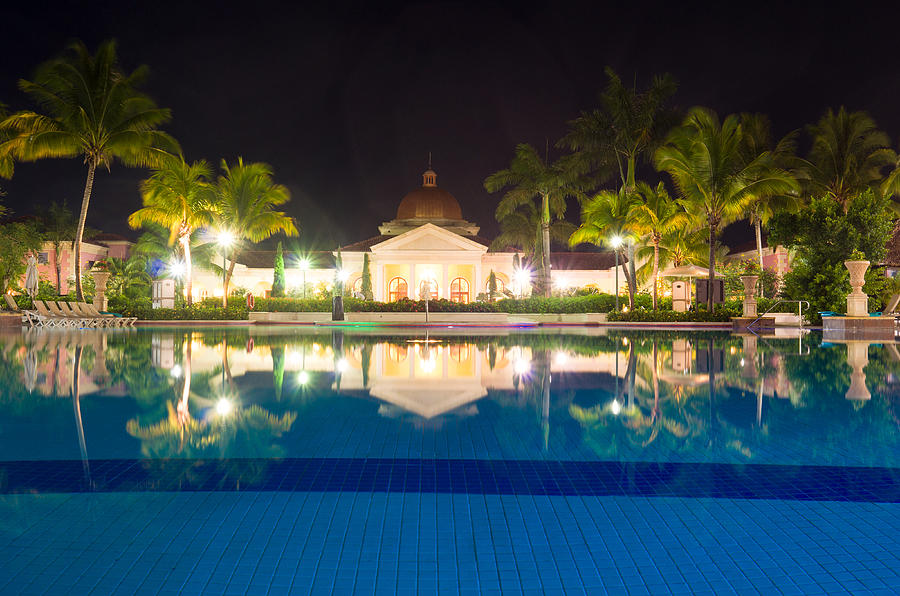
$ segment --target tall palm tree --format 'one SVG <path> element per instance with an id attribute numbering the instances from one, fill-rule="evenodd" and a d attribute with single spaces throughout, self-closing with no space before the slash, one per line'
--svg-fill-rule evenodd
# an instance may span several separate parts
<path id="1" fill-rule="evenodd" d="M 140 255 L 134 254 L 127 259 L 115 258 L 107 259 L 107 269 L 110 275 L 107 285 L 109 293 L 124 296 L 131 296 L 149 288 L 151 279 L 146 270 L 146 258 Z"/>
<path id="2" fill-rule="evenodd" d="M 654 188 L 643 182 L 638 182 L 637 188 L 640 199 L 636 206 L 636 212 L 633 216 L 635 229 L 647 240 L 647 243 L 653 247 L 652 272 L 653 291 L 652 295 L 653 309 L 657 309 L 658 293 L 658 278 L 660 255 L 660 246 L 665 234 L 681 229 L 689 224 L 689 217 L 680 203 L 671 199 L 662 181 Z"/>
<path id="3" fill-rule="evenodd" d="M 294 220 L 283 212 L 274 209 L 290 201 L 290 192 L 286 187 L 272 182 L 272 167 L 260 162 L 245 164 L 240 156 L 232 167 L 223 159 L 221 165 L 223 173 L 217 179 L 215 210 L 217 219 L 224 230 L 228 230 L 237 241 L 231 253 L 231 259 L 224 277 L 223 306 L 227 305 L 228 288 L 236 261 L 242 249 L 243 242 L 259 242 L 279 233 L 294 237 L 298 233 Z"/>
<path id="4" fill-rule="evenodd" d="M 211 167 L 204 161 L 197 161 L 192 164 L 186 163 L 182 157 L 176 157 L 168 160 L 146 180 L 142 182 L 141 188 L 144 206 L 129 217 L 128 222 L 132 228 L 138 228 L 149 222 L 164 226 L 170 231 L 169 243 L 177 241 L 183 254 L 185 266 L 185 288 L 188 305 L 192 304 L 192 270 L 191 237 L 196 229 L 209 225 L 213 219 L 213 188 L 209 182 L 212 175 Z"/>
<path id="5" fill-rule="evenodd" d="M 569 242 L 573 246 L 582 243 L 592 243 L 599 246 L 610 245 L 623 259 L 623 265 L 626 258 L 633 259 L 634 238 L 637 232 L 636 216 L 638 203 L 636 194 L 623 191 L 618 192 L 604 190 L 582 202 L 581 217 L 581 224 L 570 237 Z M 633 268 L 623 268 L 629 291 L 629 308 L 634 308 L 634 297 L 637 283 L 634 279 Z M 616 245 L 613 241 L 614 237 L 622 241 Z M 616 288 L 617 294 L 620 288 Z"/>
<path id="6" fill-rule="evenodd" d="M 564 217 L 566 209 L 566 199 L 572 197 L 577 198 L 581 196 L 576 183 L 577 174 L 573 170 L 564 167 L 560 162 L 550 163 L 547 158 L 541 158 L 536 149 L 528 144 L 518 144 L 509 168 L 495 172 L 486 178 L 483 186 L 491 193 L 510 187 L 500 201 L 496 210 L 496 219 L 501 221 L 523 206 L 539 200 L 541 242 L 538 285 L 541 295 L 549 296 L 551 287 L 550 254 L 551 223 Z"/>
<path id="7" fill-rule="evenodd" d="M 808 126 L 807 130 L 812 138 L 812 146 L 807 158 L 810 182 L 810 192 L 815 195 L 831 196 L 846 210 L 849 201 L 863 191 L 878 184 L 883 180 L 885 169 L 896 164 L 896 154 L 891 150 L 888 136 L 877 128 L 875 121 L 863 111 L 849 112 L 842 106 L 837 113 L 829 109 L 816 124 Z"/>
<path id="8" fill-rule="evenodd" d="M 765 151 L 754 155 L 747 152 L 742 144 L 742 132 L 739 117 L 732 114 L 721 121 L 715 113 L 705 108 L 692 108 L 682 125 L 669 134 L 664 145 L 657 149 L 654 159 L 657 170 L 669 172 L 681 197 L 688 209 L 703 212 L 708 233 L 708 279 L 713 280 L 717 237 L 720 227 L 745 215 L 747 208 L 754 197 L 786 194 L 800 190 L 795 178 L 775 164 L 771 152 Z M 714 293 L 709 291 L 707 306 L 712 311 Z"/>
<path id="9" fill-rule="evenodd" d="M 531 262 L 540 263 L 541 240 L 542 230 L 540 213 L 534 203 L 527 203 L 500 220 L 500 233 L 491 244 L 491 249 L 501 251 L 511 247 L 521 250 Z M 558 243 L 565 244 L 575 229 L 574 225 L 564 220 L 556 220 L 550 224 L 550 239 Z"/>
<path id="10" fill-rule="evenodd" d="M 796 141 L 799 131 L 792 131 L 776 143 L 773 142 L 771 123 L 766 115 L 745 113 L 740 115 L 743 145 L 749 159 L 765 151 L 770 151 L 774 164 L 787 171 L 800 182 L 806 181 L 808 177 L 806 162 L 796 156 Z M 801 201 L 799 194 L 794 192 L 787 194 L 767 195 L 763 194 L 752 197 L 747 209 L 749 221 L 754 230 L 760 271 L 765 270 L 762 243 L 762 229 L 776 213 L 784 211 L 794 211 L 800 207 Z M 762 280 L 760 282 L 760 296 L 763 296 Z"/>
<path id="11" fill-rule="evenodd" d="M 82 157 L 88 170 L 75 237 L 75 282 L 78 299 L 83 301 L 81 247 L 96 168 L 103 167 L 109 169 L 115 160 L 131 167 L 150 167 L 158 165 L 165 156 L 180 153 L 178 142 L 157 128 L 171 119 L 170 110 L 158 108 L 151 98 L 137 89 L 147 76 L 147 68 L 143 66 L 130 73 L 125 72 L 119 64 L 115 42 L 110 40 L 101 44 L 93 56 L 82 42 L 74 42 L 64 54 L 41 65 L 37 71 L 33 81 L 21 80 L 18 86 L 40 106 L 40 111 L 23 111 L 12 114 L 0 122 L 0 128 L 9 138 L 0 144 L 0 164 L 11 158 L 22 161 L 33 161 L 41 159 Z"/>

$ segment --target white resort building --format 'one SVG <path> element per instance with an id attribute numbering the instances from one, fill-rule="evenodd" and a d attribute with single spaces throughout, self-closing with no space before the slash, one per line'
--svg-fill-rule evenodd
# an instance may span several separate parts
<path id="1" fill-rule="evenodd" d="M 499 291 L 506 290 L 516 295 L 531 293 L 528 272 L 513 271 L 515 248 L 499 252 L 489 252 L 490 240 L 479 235 L 480 225 L 463 219 L 460 204 L 452 194 L 438 186 L 436 172 L 429 168 L 424 172 L 422 186 L 410 192 L 400 201 L 395 218 L 380 225 L 376 236 L 341 247 L 343 276 L 354 293 L 361 290 L 364 257 L 368 253 L 374 298 L 379 301 L 393 301 L 404 298 L 417 299 L 422 296 L 427 283 L 432 297 L 468 303 L 486 291 L 491 270 L 495 273 Z M 556 289 L 591 286 L 612 294 L 615 287 L 615 258 L 613 252 L 579 252 L 557 251 L 551 254 L 552 280 Z M 273 280 L 274 251 L 245 251 L 238 257 L 231 288 L 243 287 L 257 296 L 269 295 Z M 300 258 L 285 251 L 286 284 L 288 290 L 331 283 L 335 276 L 333 253 L 314 253 L 304 271 Z M 210 273 L 195 270 L 194 291 L 196 298 L 221 296 L 222 280 Z M 624 284 L 625 277 L 620 273 L 619 280 Z"/>

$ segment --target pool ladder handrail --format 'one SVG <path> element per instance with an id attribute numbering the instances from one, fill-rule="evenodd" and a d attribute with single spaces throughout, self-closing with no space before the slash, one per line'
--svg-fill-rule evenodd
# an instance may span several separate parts
<path id="1" fill-rule="evenodd" d="M 804 302 L 809 310 L 810 306 L 810 302 L 806 300 L 798 300 L 780 299 L 775 303 L 761 315 L 747 325 L 748 329 L 760 321 L 764 317 L 771 312 L 778 306 L 783 303 L 798 303 L 798 324 L 800 328 L 803 328 L 803 319 L 802 310 Z"/>

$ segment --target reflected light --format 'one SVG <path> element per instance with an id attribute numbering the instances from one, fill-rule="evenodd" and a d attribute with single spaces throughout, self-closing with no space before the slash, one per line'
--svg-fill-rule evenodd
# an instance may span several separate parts
<path id="1" fill-rule="evenodd" d="M 349 367 L 349 364 L 347 360 L 343 358 L 337 361 L 336 366 L 337 371 L 342 373 L 347 371 Z"/>
<path id="2" fill-rule="evenodd" d="M 228 416 L 232 412 L 233 408 L 233 404 L 229 399 L 225 398 L 220 398 L 216 404 L 216 411 L 219 416 L 223 417 Z"/>
<path id="3" fill-rule="evenodd" d="M 429 354 L 429 357 L 422 359 L 420 365 L 422 370 L 427 374 L 433 373 L 436 368 L 436 359 L 432 358 L 432 354 Z"/>
<path id="4" fill-rule="evenodd" d="M 304 370 L 299 372 L 297 376 L 297 383 L 302 386 L 307 384 L 309 381 L 309 376 L 308 372 Z"/>
<path id="5" fill-rule="evenodd" d="M 568 359 L 568 355 L 564 352 L 560 351 L 555 354 L 555 360 L 556 364 L 561 365 L 567 364 Z"/>
<path id="6" fill-rule="evenodd" d="M 611 411 L 614 415 L 618 416 L 621 411 L 621 404 L 616 400 L 618 399 L 614 399 L 610 406 Z"/>
<path id="7" fill-rule="evenodd" d="M 515 361 L 514 365 L 514 369 L 515 373 L 521 376 L 527 374 L 530 370 L 530 362 L 524 359 L 520 359 Z"/>
<path id="8" fill-rule="evenodd" d="M 744 367 L 743 366 L 745 365 L 745 361 L 743 357 L 740 361 L 740 366 Z"/>
<path id="9" fill-rule="evenodd" d="M 179 364 L 175 364 L 171 369 L 170 371 L 170 375 L 175 378 L 177 378 L 181 376 L 183 372 L 182 368 Z"/>

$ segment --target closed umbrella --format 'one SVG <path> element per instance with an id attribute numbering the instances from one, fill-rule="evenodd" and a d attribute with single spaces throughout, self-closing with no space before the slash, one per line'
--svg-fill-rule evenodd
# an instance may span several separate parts
<path id="1" fill-rule="evenodd" d="M 33 299 L 38 289 L 38 280 L 37 261 L 34 255 L 32 253 L 28 258 L 25 279 L 25 289 L 29 296 Z"/>
<path id="2" fill-rule="evenodd" d="M 33 349 L 29 349 L 24 359 L 23 365 L 25 386 L 29 393 L 32 393 L 36 384 L 37 355 Z"/>

